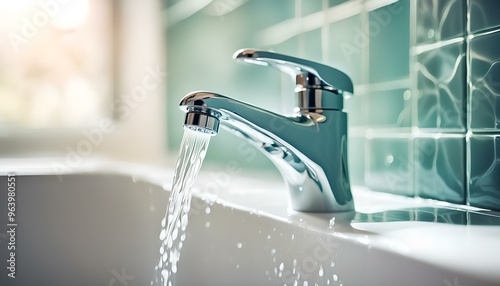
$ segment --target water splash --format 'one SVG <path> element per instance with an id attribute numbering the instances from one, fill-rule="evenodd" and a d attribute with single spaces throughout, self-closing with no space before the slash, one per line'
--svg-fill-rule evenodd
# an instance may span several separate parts
<path id="1" fill-rule="evenodd" d="M 185 129 L 177 162 L 168 207 L 164 218 L 161 223 L 162 229 L 160 235 L 160 239 L 162 243 L 160 250 L 160 256 L 158 264 L 156 268 L 157 272 L 156 285 L 172 286 L 172 277 L 177 271 L 177 264 L 179 260 L 183 242 L 186 237 L 186 231 L 191 200 L 191 188 L 201 167 L 204 158 L 209 144 L 210 135 L 188 129 Z"/>

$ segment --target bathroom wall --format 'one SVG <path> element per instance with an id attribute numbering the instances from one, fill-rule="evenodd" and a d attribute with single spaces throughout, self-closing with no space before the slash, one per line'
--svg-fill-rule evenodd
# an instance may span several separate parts
<path id="1" fill-rule="evenodd" d="M 500 210 L 500 125 L 500 77 L 500 51 L 499 47 L 500 41 L 500 19 L 498 15 L 500 5 L 498 1 L 487 1 L 471 0 L 468 4 L 469 21 L 467 22 L 466 37 L 466 42 L 468 66 L 466 75 L 468 108 L 467 112 L 467 163 L 468 167 L 467 180 L 468 185 L 467 200 L 471 205 Z"/>
<path id="2" fill-rule="evenodd" d="M 293 108 L 293 80 L 275 70 L 262 67 L 236 64 L 230 57 L 236 50 L 245 47 L 255 47 L 319 61 L 337 68 L 349 74 L 355 85 L 355 95 L 344 102 L 349 116 L 349 159 L 352 184 L 365 185 L 374 190 L 410 196 L 416 196 L 491 209 L 500 210 L 500 115 L 500 107 L 496 98 L 500 93 L 500 48 L 500 19 L 496 16 L 500 9 L 499 1 L 492 0 L 385 0 L 318 1 L 295 0 L 270 1 L 258 0 L 168 1 L 164 3 L 167 46 L 167 87 L 169 148 L 176 151 L 182 135 L 182 113 L 176 109 L 177 103 L 187 92 L 203 89 L 225 94 L 278 112 L 291 113 Z M 212 140 L 207 163 L 235 160 L 244 168 L 255 168 L 275 171 L 266 159 L 241 140 L 223 131 Z"/>

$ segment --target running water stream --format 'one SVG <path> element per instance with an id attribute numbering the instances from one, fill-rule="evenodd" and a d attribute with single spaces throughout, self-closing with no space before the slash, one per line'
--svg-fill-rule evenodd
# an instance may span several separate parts
<path id="1" fill-rule="evenodd" d="M 160 239 L 162 242 L 160 249 L 160 256 L 158 264 L 156 268 L 157 272 L 156 285 L 173 286 L 172 277 L 177 271 L 177 263 L 180 257 L 180 253 L 186 236 L 186 229 L 188 222 L 188 213 L 190 208 L 191 198 L 191 188 L 200 169 L 208 147 L 211 135 L 185 128 L 178 159 L 176 165 L 172 188 L 166 213 L 161 223 L 162 229 L 160 235 Z"/>

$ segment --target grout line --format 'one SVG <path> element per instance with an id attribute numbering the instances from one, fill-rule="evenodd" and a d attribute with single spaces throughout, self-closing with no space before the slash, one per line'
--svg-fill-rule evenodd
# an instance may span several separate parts
<path id="1" fill-rule="evenodd" d="M 409 63 L 409 69 L 410 92 L 411 96 L 409 102 L 405 102 L 405 108 L 406 104 L 410 104 L 410 109 L 411 115 L 410 126 L 418 126 L 418 98 L 419 94 L 418 85 L 418 74 L 416 68 L 416 61 L 417 57 L 414 55 L 412 55 L 411 47 L 408 51 Z M 410 36 L 410 47 L 416 46 L 417 32 L 416 33 L 417 26 L 417 0 L 414 0 L 410 2 L 409 30 Z M 417 179 L 419 171 L 417 167 L 413 176 L 413 181 L 409 184 L 413 189 L 413 196 L 420 196 L 418 181 Z M 413 150 L 416 148 L 414 140 L 411 140 L 409 146 L 411 152 L 409 152 L 409 157 L 415 162 L 418 160 L 417 155 Z M 412 135 L 414 132 L 412 129 Z"/>
<path id="2" fill-rule="evenodd" d="M 434 50 L 447 46 L 462 42 L 464 41 L 465 37 L 464 35 L 464 37 L 460 37 L 442 41 L 439 41 L 435 43 L 419 45 L 411 47 L 410 49 L 410 53 L 415 56 L 423 53 L 426 52 Z"/>
<path id="3" fill-rule="evenodd" d="M 301 34 L 317 29 L 324 25 L 340 21 L 356 15 L 362 12 L 364 0 L 352 0 L 302 17 L 296 18 L 288 19 L 262 30 L 258 33 L 257 38 L 260 42 L 259 44 L 265 46 L 272 46 L 277 45 L 289 39 Z M 378 9 L 396 2 L 397 0 L 371 0 L 366 3 L 370 10 L 367 11 Z"/>
<path id="4" fill-rule="evenodd" d="M 491 27 L 481 31 L 475 33 L 475 34 L 470 31 L 470 26 L 468 29 L 468 36 L 472 38 L 485 36 L 488 35 L 498 33 L 500 33 L 500 26 L 494 26 L 496 27 Z"/>
<path id="5" fill-rule="evenodd" d="M 471 131 L 469 132 L 470 136 L 487 136 L 489 137 L 500 136 L 500 130 L 495 130 L 489 131 L 483 130 L 485 131 Z"/>
<path id="6" fill-rule="evenodd" d="M 305 42 L 304 35 L 303 33 L 298 35 L 298 56 L 302 58 L 305 57 Z M 299 21 L 302 17 L 302 0 L 295 0 L 295 11 L 294 20 Z"/>
<path id="7" fill-rule="evenodd" d="M 417 134 L 404 132 L 381 132 L 377 129 L 367 129 L 366 134 L 367 139 L 380 138 L 385 138 L 389 139 L 392 138 L 405 139 L 412 140 L 422 138 L 432 139 L 453 138 L 465 138 L 467 134 L 451 133 L 428 133 L 422 132 Z"/>
<path id="8" fill-rule="evenodd" d="M 361 48 L 361 66 L 363 67 L 361 70 L 361 83 L 364 84 L 369 84 L 369 70 L 370 66 L 369 61 L 370 37 L 370 32 L 367 24 L 369 21 L 368 17 L 368 12 L 366 9 L 366 3 L 364 3 L 360 16 L 361 26 L 365 35 L 368 35 L 366 42 L 367 46 Z M 369 114 L 370 108 L 366 98 L 361 100 L 361 110 L 363 114 Z M 361 88 L 360 93 L 367 96 L 369 92 L 366 88 L 366 85 L 365 85 L 365 89 Z M 366 117 L 364 117 L 362 121 L 366 122 Z"/>
<path id="9" fill-rule="evenodd" d="M 364 91 L 384 91 L 398 89 L 407 89 L 411 86 L 411 82 L 410 78 L 405 78 L 407 79 L 404 79 L 389 81 L 377 83 L 372 83 L 357 85 L 355 87 L 360 89 Z"/>
<path id="10" fill-rule="evenodd" d="M 329 41 L 330 36 L 329 35 L 329 25 L 324 23 L 321 27 L 321 44 L 322 60 L 324 63 L 328 63 L 330 58 L 329 55 L 330 48 Z M 328 0 L 322 0 L 322 11 L 324 11 L 328 9 L 328 4 L 329 6 Z"/>
<path id="11" fill-rule="evenodd" d="M 460 131 L 456 132 L 440 130 L 432 130 L 420 129 L 412 127 L 379 127 L 379 128 L 372 126 L 351 126 L 349 129 L 349 135 L 355 137 L 382 138 L 405 138 L 409 139 L 422 138 L 464 138 L 471 135 Z M 481 136 L 485 136 L 491 137 L 500 136 L 500 132 L 499 134 L 481 134 Z"/>
<path id="12" fill-rule="evenodd" d="M 465 94 L 466 108 L 465 112 L 466 118 L 466 125 L 467 135 L 465 139 L 465 153 L 463 158 L 465 165 L 465 170 L 463 186 L 465 204 L 470 206 L 470 186 L 471 164 L 470 135 L 472 135 L 471 130 L 472 112 L 471 105 L 472 107 L 471 86 L 471 70 L 470 43 L 473 37 L 471 37 L 470 24 L 470 0 L 466 0 L 465 7 L 465 31 L 467 36 L 465 40 L 466 73 L 465 88 Z"/>
<path id="13" fill-rule="evenodd" d="M 174 4 L 167 9 L 165 8 L 163 12 L 167 20 L 166 23 L 166 27 L 170 27 L 190 17 L 203 9 L 207 6 L 212 3 L 212 0 L 204 0 L 200 1 L 188 0 L 183 0 L 185 1 L 180 1 Z"/>
<path id="14" fill-rule="evenodd" d="M 363 67 L 361 70 L 361 83 L 364 84 L 369 84 L 369 71 L 370 67 L 369 62 L 370 40 L 370 31 L 368 25 L 369 21 L 369 17 L 368 12 L 366 8 L 366 3 L 364 3 L 363 7 L 360 13 L 361 25 L 363 32 L 364 35 L 368 35 L 366 42 L 366 46 L 361 48 L 362 53 L 361 56 L 361 66 Z"/>

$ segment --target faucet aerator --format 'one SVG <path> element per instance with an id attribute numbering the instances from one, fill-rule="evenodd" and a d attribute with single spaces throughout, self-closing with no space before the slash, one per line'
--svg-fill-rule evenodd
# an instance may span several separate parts
<path id="1" fill-rule="evenodd" d="M 209 109 L 199 109 L 191 108 L 186 112 L 184 124 L 184 128 L 214 136 L 218 133 L 219 125 L 220 124 L 219 117 L 220 117 L 219 113 L 213 110 Z"/>

